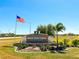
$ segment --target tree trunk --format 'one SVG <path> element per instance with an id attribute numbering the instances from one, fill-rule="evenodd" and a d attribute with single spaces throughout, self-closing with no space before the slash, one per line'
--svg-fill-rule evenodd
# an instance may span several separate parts
<path id="1" fill-rule="evenodd" d="M 56 32 L 57 38 L 57 52 L 58 50 L 58 32 Z"/>

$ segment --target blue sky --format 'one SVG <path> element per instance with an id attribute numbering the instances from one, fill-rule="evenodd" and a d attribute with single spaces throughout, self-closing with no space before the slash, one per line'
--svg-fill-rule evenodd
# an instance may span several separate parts
<path id="1" fill-rule="evenodd" d="M 3 33 L 14 32 L 15 28 L 15 24 L 16 16 L 17 15 L 24 18 L 26 22 L 27 23 L 21 24 L 23 23 L 17 23 L 17 34 L 24 34 L 22 33 L 26 34 L 29 33 L 29 25 L 31 22 L 31 30 L 32 32 L 37 29 L 36 28 L 36 27 L 41 24 L 47 24 L 52 23 L 50 24 L 55 24 L 59 22 L 61 22 L 65 25 L 66 29 L 67 30 L 63 33 L 67 33 L 69 32 L 78 34 L 79 32 L 79 25 L 78 27 L 79 23 L 79 0 L 0 0 L 0 32 Z"/>

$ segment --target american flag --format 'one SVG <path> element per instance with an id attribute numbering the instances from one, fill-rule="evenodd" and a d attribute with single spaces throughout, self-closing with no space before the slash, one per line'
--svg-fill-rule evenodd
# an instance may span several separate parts
<path id="1" fill-rule="evenodd" d="M 19 22 L 24 23 L 26 21 L 24 19 L 18 16 L 17 15 L 16 20 Z"/>

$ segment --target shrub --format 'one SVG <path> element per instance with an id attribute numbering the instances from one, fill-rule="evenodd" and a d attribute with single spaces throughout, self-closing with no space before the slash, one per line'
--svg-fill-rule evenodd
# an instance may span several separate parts
<path id="1" fill-rule="evenodd" d="M 47 47 L 48 51 L 52 52 L 50 53 L 55 53 L 56 49 L 56 46 L 54 45 L 48 45 Z"/>
<path id="2" fill-rule="evenodd" d="M 58 46 L 58 50 L 64 50 L 66 48 L 64 46 L 60 46 L 59 48 Z"/>
<path id="3" fill-rule="evenodd" d="M 64 50 L 67 46 L 61 42 L 59 44 L 58 50 Z"/>
<path id="4" fill-rule="evenodd" d="M 76 48 L 79 44 L 79 39 L 78 41 L 77 39 L 73 41 L 72 43 Z"/>
<path id="5" fill-rule="evenodd" d="M 57 49 L 53 46 L 48 46 L 48 50 L 51 50 L 49 51 L 54 50 Z"/>
<path id="6" fill-rule="evenodd" d="M 47 46 L 40 46 L 41 51 L 47 51 Z"/>
<path id="7" fill-rule="evenodd" d="M 68 43 L 66 46 L 67 47 L 69 47 Z"/>
<path id="8" fill-rule="evenodd" d="M 27 47 L 29 45 L 20 43 L 16 43 L 12 46 L 15 46 L 19 48 L 17 49 L 23 49 Z"/>

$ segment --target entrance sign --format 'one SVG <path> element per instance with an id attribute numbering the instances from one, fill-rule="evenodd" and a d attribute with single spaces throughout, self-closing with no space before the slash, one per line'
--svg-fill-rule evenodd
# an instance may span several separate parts
<path id="1" fill-rule="evenodd" d="M 26 42 L 29 44 L 47 44 L 48 42 L 48 35 L 46 34 L 29 34 L 31 35 L 27 35 L 26 38 Z"/>

